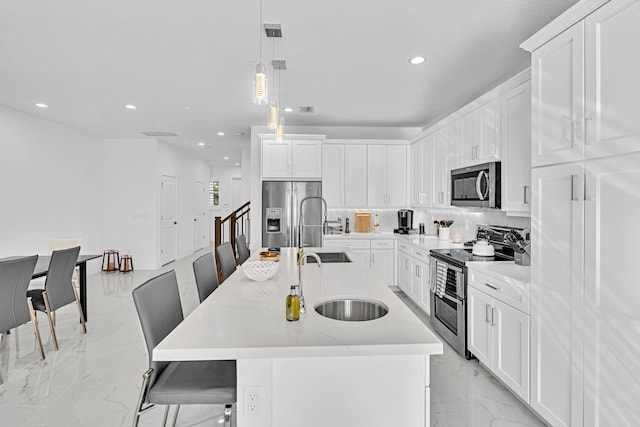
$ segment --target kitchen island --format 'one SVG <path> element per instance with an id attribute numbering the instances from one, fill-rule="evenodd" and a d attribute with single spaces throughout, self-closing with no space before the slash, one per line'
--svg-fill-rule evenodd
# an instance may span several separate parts
<path id="1" fill-rule="evenodd" d="M 239 270 L 231 276 L 153 350 L 154 360 L 182 360 L 237 359 L 238 391 L 237 413 L 238 427 L 339 426 L 428 426 L 430 409 L 429 380 L 429 356 L 443 352 L 443 344 L 370 269 L 356 263 L 315 264 L 308 263 L 302 267 L 303 287 L 307 310 L 298 322 L 286 322 L 285 317 L 285 300 L 291 284 L 297 284 L 297 267 L 295 263 L 295 249 L 283 249 L 278 273 L 266 282 L 252 282 Z M 317 303 L 332 299 L 349 297 L 364 298 L 384 303 L 389 309 L 388 314 L 376 320 L 361 322 L 338 321 L 321 316 L 313 309 Z M 248 402 L 249 395 L 256 396 L 255 402 Z"/>

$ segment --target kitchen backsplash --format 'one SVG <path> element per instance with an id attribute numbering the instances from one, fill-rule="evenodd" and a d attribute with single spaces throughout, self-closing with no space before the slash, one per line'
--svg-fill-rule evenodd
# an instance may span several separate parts
<path id="1" fill-rule="evenodd" d="M 449 234 L 460 233 L 465 241 L 475 239 L 476 224 L 498 225 L 530 229 L 531 223 L 529 217 L 521 217 L 507 216 L 503 211 L 495 209 L 474 210 L 466 209 L 424 209 L 414 209 L 413 227 L 417 230 L 420 223 L 425 223 L 426 234 L 435 234 L 434 220 L 454 220 Z M 349 218 L 351 231 L 354 231 L 355 212 L 363 211 L 371 212 L 372 222 L 372 232 L 375 215 L 379 215 L 380 231 L 392 232 L 397 226 L 397 209 L 328 209 L 329 220 L 335 220 L 339 215 L 344 226 L 345 218 Z"/>

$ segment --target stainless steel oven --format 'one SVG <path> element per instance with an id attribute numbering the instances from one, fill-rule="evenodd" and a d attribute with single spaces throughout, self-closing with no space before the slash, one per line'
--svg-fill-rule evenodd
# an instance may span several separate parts
<path id="1" fill-rule="evenodd" d="M 434 330 L 440 335 L 460 354 L 469 359 L 471 354 L 467 351 L 466 338 L 466 292 L 465 273 L 464 269 L 431 256 L 430 270 L 431 278 L 430 296 L 431 314 L 431 324 Z"/>

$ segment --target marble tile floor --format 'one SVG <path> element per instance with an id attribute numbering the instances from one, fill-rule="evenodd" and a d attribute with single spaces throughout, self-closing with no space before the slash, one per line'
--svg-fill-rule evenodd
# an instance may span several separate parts
<path id="1" fill-rule="evenodd" d="M 146 351 L 130 291 L 156 274 L 176 269 L 185 316 L 197 306 L 198 300 L 191 262 L 207 251 L 200 251 L 154 271 L 136 271 L 132 273 L 98 273 L 88 277 L 88 298 L 89 310 L 88 333 L 83 336 L 74 305 L 60 309 L 57 316 L 57 329 L 60 351 L 54 351 L 46 318 L 40 313 L 39 318 L 47 359 L 41 362 L 31 324 L 23 325 L 4 337 L 0 349 L 0 426 L 15 427 L 70 426 L 130 426 L 141 383 L 141 377 L 148 365 Z M 544 426 L 533 414 L 475 361 L 466 361 L 445 344 L 445 355 L 433 357 L 431 372 L 432 426 L 460 427 L 465 426 Z M 188 405 L 181 408 L 178 426 L 219 425 L 224 407 L 215 405 Z M 160 426 L 164 409 L 156 408 L 141 416 L 140 426 Z M 428 325 L 428 318 L 399 291 L 399 295 Z"/>

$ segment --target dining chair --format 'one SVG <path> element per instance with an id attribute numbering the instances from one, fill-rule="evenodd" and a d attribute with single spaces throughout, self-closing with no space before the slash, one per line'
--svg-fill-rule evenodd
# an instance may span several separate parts
<path id="1" fill-rule="evenodd" d="M 229 242 L 226 242 L 216 247 L 216 253 L 219 265 L 219 269 L 221 272 L 221 283 L 225 281 L 236 269 L 236 261 L 233 249 Z"/>
<path id="2" fill-rule="evenodd" d="M 152 355 L 153 349 L 184 319 L 175 272 L 172 270 L 149 280 L 132 291 L 132 295 L 139 319 L 148 354 L 149 368 L 143 375 L 143 380 L 134 416 L 133 427 L 137 426 L 141 415 L 157 405 L 167 405 L 164 412 L 163 427 L 166 423 L 170 405 L 177 405 L 173 420 L 174 427 L 181 404 L 225 404 L 224 421 L 226 427 L 230 427 L 232 408 L 237 399 L 236 384 L 236 362 L 232 360 L 192 361 L 154 361 Z"/>
<path id="3" fill-rule="evenodd" d="M 239 263 L 242 264 L 250 257 L 250 252 L 247 245 L 245 235 L 239 235 L 236 239 L 236 243 L 237 247 Z"/>
<path id="4" fill-rule="evenodd" d="M 72 284 L 71 279 L 80 251 L 80 246 L 72 248 L 57 250 L 52 253 L 45 282 L 44 289 L 36 289 L 27 291 L 27 296 L 31 298 L 35 310 L 45 312 L 48 318 L 55 349 L 58 350 L 59 348 L 55 327 L 55 322 L 52 318 L 52 314 L 58 309 L 75 301 L 77 304 L 84 335 L 87 331 L 85 321 L 76 287 Z"/>
<path id="5" fill-rule="evenodd" d="M 201 256 L 193 262 L 193 269 L 199 297 L 201 303 L 219 286 L 218 277 L 216 269 L 215 260 L 212 253 L 210 252 Z"/>
<path id="6" fill-rule="evenodd" d="M 33 322 L 36 338 L 38 342 L 42 359 L 45 360 L 45 354 L 39 330 L 37 326 L 37 319 L 31 298 L 27 298 L 27 290 L 37 262 L 38 255 L 34 255 L 13 260 L 9 260 L 0 262 L 0 345 L 2 341 L 3 333 L 26 323 L 30 320 Z"/>
<path id="7" fill-rule="evenodd" d="M 48 254 L 51 255 L 54 251 L 63 249 L 67 249 L 75 247 L 80 246 L 81 242 L 81 238 L 71 237 L 64 237 L 62 238 L 51 238 L 49 241 Z M 33 288 L 41 288 L 44 286 L 45 278 L 32 279 L 30 287 Z M 79 287 L 79 267 L 75 267 L 73 273 L 72 278 L 72 282 L 74 286 Z"/>

